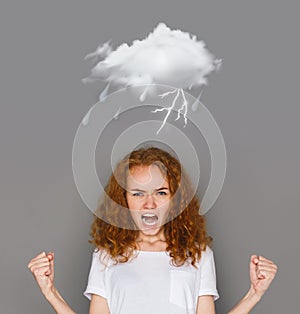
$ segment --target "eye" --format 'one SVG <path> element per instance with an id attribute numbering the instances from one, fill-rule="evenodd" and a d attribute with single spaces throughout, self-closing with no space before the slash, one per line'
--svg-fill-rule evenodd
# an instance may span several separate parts
<path id="1" fill-rule="evenodd" d="M 142 197 L 143 195 L 143 193 L 141 192 L 136 192 L 132 193 L 132 196 L 137 197 Z"/>
<path id="2" fill-rule="evenodd" d="M 157 192 L 158 196 L 165 196 L 168 194 L 164 191 L 159 191 Z"/>

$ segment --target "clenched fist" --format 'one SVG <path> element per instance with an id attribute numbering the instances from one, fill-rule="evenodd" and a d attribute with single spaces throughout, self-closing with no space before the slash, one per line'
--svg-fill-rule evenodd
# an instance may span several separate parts
<path id="1" fill-rule="evenodd" d="M 45 252 L 42 252 L 31 260 L 28 264 L 28 267 L 32 273 L 42 292 L 45 296 L 50 293 L 52 288 L 53 290 L 54 285 L 54 253 L 50 252 L 46 254 Z"/>
<path id="2" fill-rule="evenodd" d="M 253 289 L 258 296 L 261 296 L 266 292 L 274 278 L 277 272 L 277 266 L 271 261 L 262 256 L 252 255 L 250 261 L 250 280 L 252 289 Z"/>

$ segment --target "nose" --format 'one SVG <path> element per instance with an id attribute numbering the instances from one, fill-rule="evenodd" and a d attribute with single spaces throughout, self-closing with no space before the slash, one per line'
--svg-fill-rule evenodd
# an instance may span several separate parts
<path id="1" fill-rule="evenodd" d="M 153 195 L 149 195 L 149 193 L 146 197 L 143 207 L 145 209 L 151 209 L 156 208 L 156 204 L 155 199 Z"/>

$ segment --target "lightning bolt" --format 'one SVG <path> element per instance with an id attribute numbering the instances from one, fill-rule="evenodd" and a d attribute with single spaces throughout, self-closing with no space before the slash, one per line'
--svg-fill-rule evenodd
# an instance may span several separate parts
<path id="1" fill-rule="evenodd" d="M 186 118 L 187 112 L 187 105 L 188 103 L 186 99 L 182 88 L 181 87 L 180 91 L 182 95 L 183 99 L 183 103 L 181 107 L 177 112 L 178 114 L 176 119 L 174 120 L 178 120 L 180 118 L 180 114 L 184 109 L 183 117 L 184 115 L 184 123 L 185 121 L 184 127 L 186 126 L 187 122 L 187 116 Z"/>
<path id="2" fill-rule="evenodd" d="M 159 133 L 164 126 L 172 110 L 173 110 L 180 95 L 181 94 L 183 99 L 183 103 L 181 107 L 177 110 L 177 118 L 174 120 L 178 120 L 180 118 L 180 114 L 183 114 L 184 118 L 185 125 L 183 126 L 185 127 L 187 123 L 187 116 L 186 118 L 187 112 L 187 107 L 188 103 L 185 96 L 182 88 L 177 88 L 179 89 L 175 89 L 172 91 L 167 92 L 160 95 L 159 95 L 162 99 L 168 95 L 176 93 L 171 106 L 164 108 L 156 109 L 153 111 L 151 111 L 155 113 L 157 112 L 161 112 L 165 110 L 167 111 L 167 113 L 165 117 L 161 126 L 156 133 L 157 134 Z"/>

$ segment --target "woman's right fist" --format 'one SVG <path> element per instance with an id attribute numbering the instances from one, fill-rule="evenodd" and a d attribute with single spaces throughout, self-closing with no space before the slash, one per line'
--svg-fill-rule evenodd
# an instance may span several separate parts
<path id="1" fill-rule="evenodd" d="M 54 253 L 50 252 L 46 254 L 45 252 L 41 252 L 40 254 L 35 257 L 28 263 L 28 267 L 32 273 L 41 290 L 44 295 L 46 295 L 51 291 L 54 286 Z"/>

